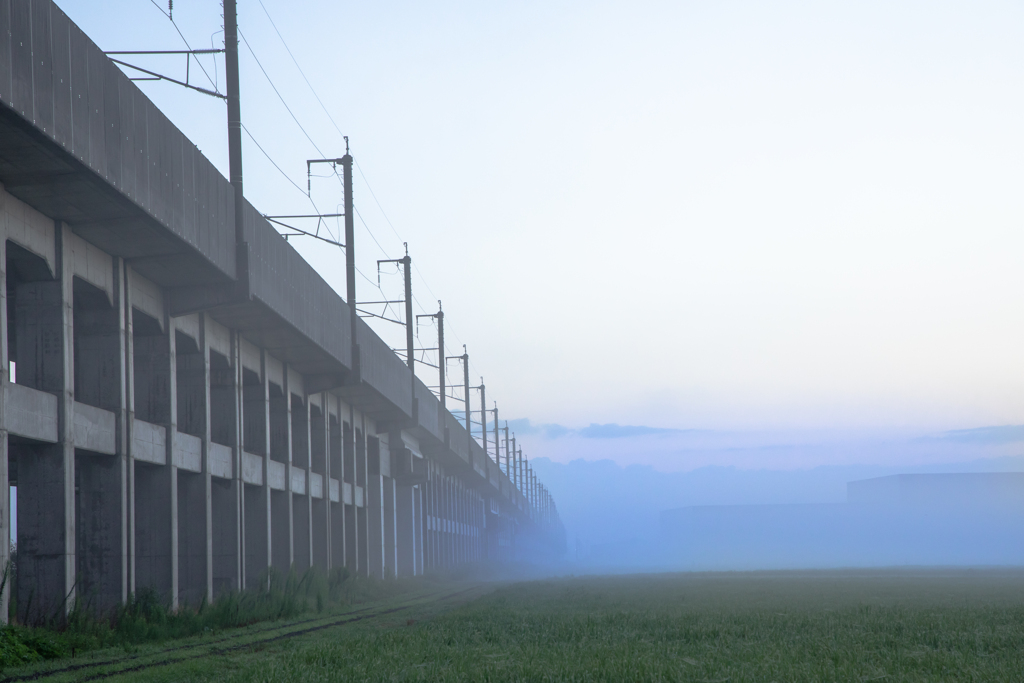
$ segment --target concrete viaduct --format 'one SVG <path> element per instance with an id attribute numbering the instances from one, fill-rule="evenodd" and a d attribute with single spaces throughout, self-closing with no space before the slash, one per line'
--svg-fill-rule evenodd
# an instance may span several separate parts
<path id="1" fill-rule="evenodd" d="M 0 564 L 8 565 L 10 541 L 17 543 L 17 607 L 19 621 L 30 622 L 67 610 L 77 597 L 105 610 L 143 587 L 154 587 L 174 606 L 253 586 L 268 569 L 345 568 L 362 575 L 411 575 L 479 560 L 507 561 L 531 549 L 557 546 L 561 529 L 554 503 L 516 461 L 486 452 L 435 396 L 249 203 L 244 203 L 244 236 L 236 234 L 232 186 L 201 153 L 51 0 L 0 0 L 0 326 Z M 17 539 L 11 537 L 9 486 L 17 486 Z M 8 616 L 6 589 L 0 616 Z"/>

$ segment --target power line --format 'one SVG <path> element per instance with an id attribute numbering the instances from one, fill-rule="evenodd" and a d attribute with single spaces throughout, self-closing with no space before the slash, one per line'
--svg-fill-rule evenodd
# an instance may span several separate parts
<path id="1" fill-rule="evenodd" d="M 256 146 L 267 159 L 281 174 L 293 186 L 310 202 L 316 214 L 321 214 L 320 210 L 310 196 L 304 191 L 301 188 L 274 160 L 264 148 L 259 143 L 243 123 L 242 128 Z M 331 231 L 327 222 L 323 220 L 323 225 L 332 239 L 336 239 L 334 235 Z"/>
<path id="2" fill-rule="evenodd" d="M 357 216 L 371 238 L 383 254 L 389 259 L 391 258 L 390 254 L 386 251 L 374 235 L 357 209 L 355 209 L 356 216 Z"/>
<path id="3" fill-rule="evenodd" d="M 395 235 L 399 240 L 405 242 L 388 217 L 372 189 L 367 179 L 358 162 L 359 161 L 355 161 L 355 165 L 361 176 L 371 196 L 374 200 L 378 208 Z"/>
<path id="4" fill-rule="evenodd" d="M 239 29 L 239 35 L 275 93 L 293 120 L 316 151 L 322 156 L 326 156 L 300 122 L 270 77 L 242 32 Z M 261 6 L 263 10 L 294 64 L 336 130 L 341 134 L 340 128 L 334 120 L 318 95 L 293 54 L 263 3 L 259 0 Z M 356 166 L 372 198 L 394 234 L 400 241 L 404 241 L 384 210 L 357 161 Z M 367 232 L 385 256 L 390 257 L 359 212 L 355 211 Z M 427 283 L 425 278 L 417 266 L 413 264 L 420 280 L 432 297 L 437 298 Z M 383 288 L 357 269 L 363 278 L 383 294 Z M 458 334 L 449 323 L 452 334 L 460 344 L 464 344 Z M 416 304 L 425 312 L 426 308 L 417 300 L 413 297 Z M 475 364 L 471 360 L 470 364 L 474 372 L 478 372 Z M 334 174 L 341 183 L 342 179 L 335 168 Z M 283 174 L 279 166 L 271 158 L 271 162 Z M 270 159 L 269 155 L 260 147 L 261 151 Z M 295 185 L 291 178 L 284 174 L 293 185 Z"/>
<path id="5" fill-rule="evenodd" d="M 244 124 L 240 125 L 252 141 L 270 162 L 281 174 L 293 186 L 305 196 L 309 197 L 306 192 L 273 160 L 263 147 L 259 144 L 251 133 Z"/>
<path id="6" fill-rule="evenodd" d="M 267 72 L 255 54 L 255 53 L 242 32 L 239 29 L 239 35 L 261 70 L 277 96 L 296 124 L 314 148 L 323 157 L 327 157 L 315 143 L 312 138 L 299 121 L 275 85 Z"/>
<path id="7" fill-rule="evenodd" d="M 164 11 L 162 7 L 157 4 L 154 0 L 150 0 L 151 2 L 163 15 L 169 19 L 178 34 L 190 52 L 194 50 L 193 49 L 170 14 Z M 207 78 L 208 82 L 217 90 L 217 85 L 207 72 L 198 58 L 196 58 L 197 64 Z"/>
<path id="8" fill-rule="evenodd" d="M 269 13 L 262 0 L 259 0 L 259 3 L 290 57 L 312 93 L 339 134 L 343 135 L 341 130 L 320 98 L 291 51 L 282 35 Z"/>
<path id="9" fill-rule="evenodd" d="M 239 36 L 278 98 L 297 126 L 316 151 L 322 156 L 326 156 L 299 120 L 271 78 L 243 33 L 239 29 Z M 342 135 L 342 131 L 301 67 L 263 2 L 258 0 L 260 5 L 290 58 L 313 95 L 338 133 Z M 243 124 L 242 128 L 253 143 L 278 172 L 294 187 L 306 197 L 317 214 L 321 213 L 311 196 L 300 187 L 281 167 Z M 356 162 L 356 166 L 365 185 L 381 214 L 397 239 L 404 241 L 384 209 L 360 165 Z M 170 21 L 183 42 L 191 52 L 192 47 L 170 14 L 154 1 L 149 1 Z M 391 258 L 389 253 L 381 244 L 360 213 L 355 211 L 367 233 L 385 256 Z M 413 266 L 420 281 L 433 298 L 437 298 L 427 282 L 421 270 L 414 263 Z M 357 272 L 372 286 L 383 295 L 383 290 L 380 285 L 357 268 Z M 197 58 L 197 63 L 209 83 L 216 89 L 217 84 Z M 449 321 L 450 332 L 459 344 L 465 345 Z M 425 313 L 427 308 L 413 295 L 413 301 Z M 335 168 L 333 175 L 341 182 L 342 178 Z M 329 225 L 325 223 L 324 227 L 333 238 Z M 478 369 L 471 360 L 470 364 L 475 373 Z M 438 352 L 443 356 L 448 352 L 444 349 Z"/>

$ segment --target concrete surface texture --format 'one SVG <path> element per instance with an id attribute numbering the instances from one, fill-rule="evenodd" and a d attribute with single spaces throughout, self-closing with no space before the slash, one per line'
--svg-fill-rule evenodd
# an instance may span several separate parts
<path id="1" fill-rule="evenodd" d="M 409 575 L 479 560 L 509 561 L 531 552 L 556 551 L 563 536 L 554 504 L 513 452 L 483 449 L 427 388 L 251 205 L 245 204 L 243 239 L 237 239 L 231 185 L 50 0 L 0 0 L 0 299 L 0 533 L 16 544 L 18 620 L 29 623 L 67 610 L 77 597 L 105 610 L 142 587 L 153 587 L 175 606 L 252 586 L 266 570 L 346 567 L 360 575 Z M 10 538 L 9 486 L 17 486 L 17 538 Z M 11 544 L 0 540 L 0 564 L 7 565 Z M 7 618 L 9 594 L 3 594 L 0 617 Z"/>

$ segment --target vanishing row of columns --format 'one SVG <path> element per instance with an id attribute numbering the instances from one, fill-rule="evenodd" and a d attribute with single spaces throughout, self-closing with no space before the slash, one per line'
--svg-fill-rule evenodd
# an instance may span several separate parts
<path id="1" fill-rule="evenodd" d="M 3 324 L 0 400 L 0 530 L 17 544 L 16 612 L 23 623 L 55 616 L 79 599 L 103 611 L 143 588 L 153 588 L 174 607 L 256 585 L 269 571 L 346 568 L 356 574 L 409 575 L 493 556 L 484 532 L 492 524 L 491 546 L 508 546 L 510 529 L 494 529 L 481 495 L 431 461 L 426 480 L 406 484 L 391 476 L 389 438 L 401 440 L 401 432 L 378 434 L 375 422 L 352 407 L 343 390 L 306 393 L 304 377 L 205 313 L 170 318 L 159 288 L 134 273 L 124 260 L 107 255 L 77 237 L 67 225 L 51 223 L 22 205 L 13 219 L 16 200 L 7 195 L 0 287 L 0 320 Z M 17 485 L 17 533 L 11 537 L 9 484 Z M 6 567 L 11 544 L 4 543 L 0 557 Z"/>

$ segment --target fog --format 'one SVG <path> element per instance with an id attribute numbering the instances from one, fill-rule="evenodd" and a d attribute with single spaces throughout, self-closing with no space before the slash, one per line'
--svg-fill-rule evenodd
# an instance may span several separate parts
<path id="1" fill-rule="evenodd" d="M 759 468 L 728 464 L 731 457 L 747 463 L 750 456 L 729 448 L 718 454 L 722 465 L 704 465 L 681 471 L 678 459 L 652 464 L 622 464 L 611 459 L 558 461 L 550 455 L 530 461 L 555 498 L 567 535 L 567 561 L 573 571 L 596 572 L 684 570 L 730 570 L 921 565 L 1024 565 L 1024 455 L 1005 452 L 1024 452 L 1013 428 L 956 432 L 951 444 L 948 435 L 888 441 L 888 464 L 864 454 L 868 463 L 787 467 L 787 447 L 771 446 L 770 466 Z M 805 443 L 788 449 L 803 454 L 796 462 L 829 461 L 835 444 L 816 447 Z M 619 445 L 623 452 L 620 462 L 644 460 L 641 441 L 625 439 Z M 557 438 L 545 452 L 558 455 Z M 595 451 L 606 452 L 613 446 L 595 444 Z M 930 452 L 935 462 L 916 462 L 927 457 Z"/>

